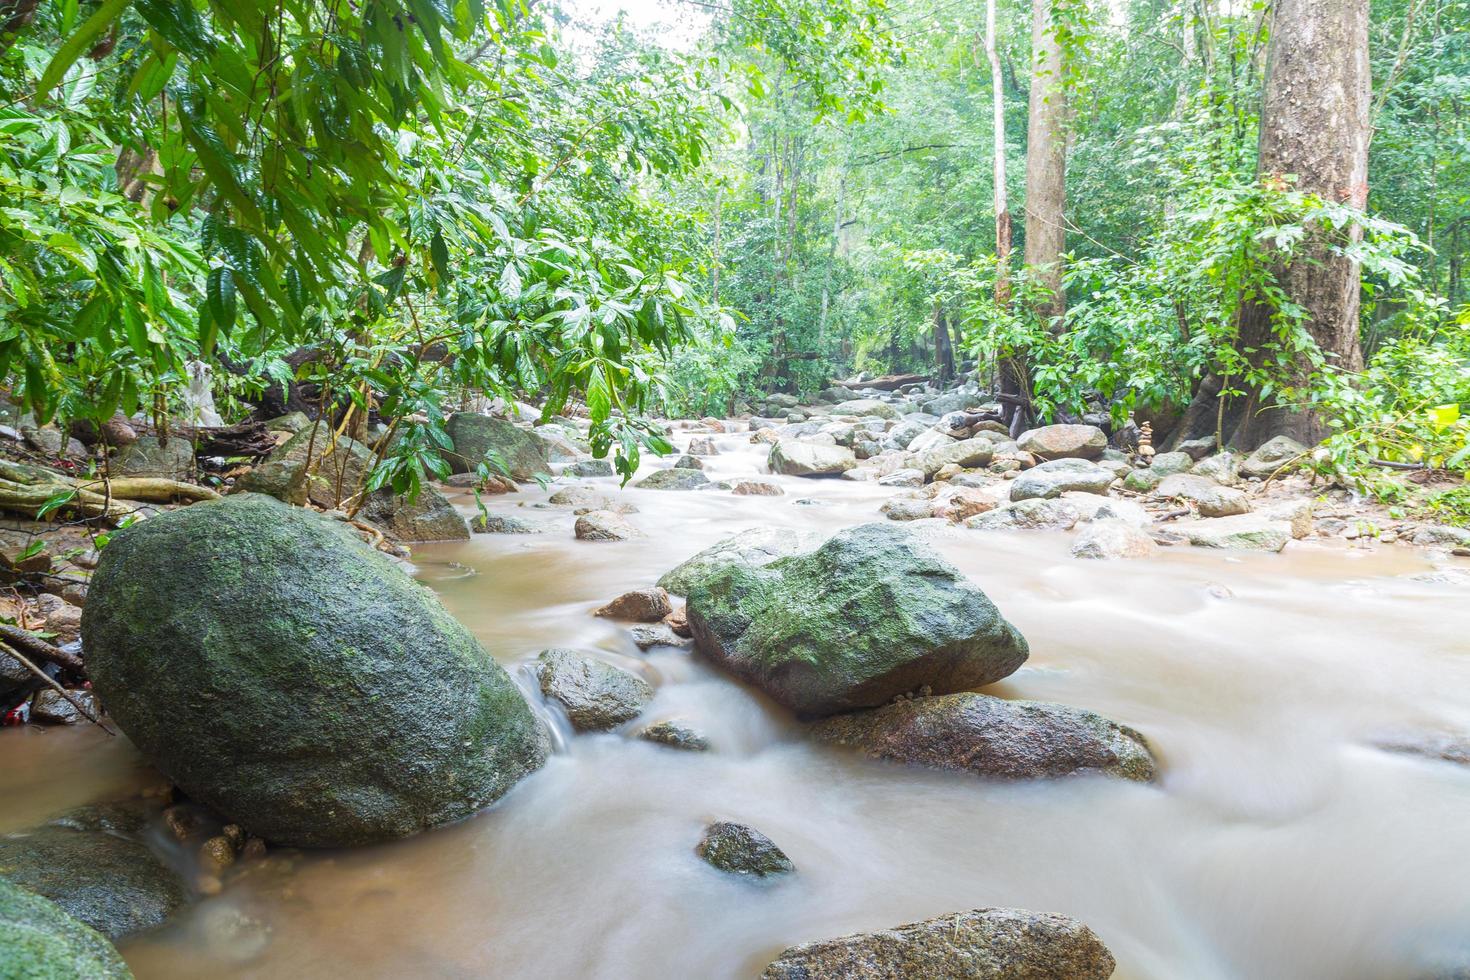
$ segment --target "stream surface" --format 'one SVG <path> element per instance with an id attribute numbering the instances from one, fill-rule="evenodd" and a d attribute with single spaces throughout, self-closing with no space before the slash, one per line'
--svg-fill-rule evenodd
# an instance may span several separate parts
<path id="1" fill-rule="evenodd" d="M 1065 533 L 944 530 L 932 539 L 1030 639 L 1031 661 L 991 693 L 1085 706 L 1145 733 L 1164 773 L 1156 786 L 1097 777 L 1010 784 L 868 761 L 807 742 L 783 711 L 682 650 L 640 654 L 620 626 L 588 613 L 734 531 L 763 524 L 826 532 L 876 519 L 891 490 L 849 481 L 764 477 L 764 451 L 741 433 L 715 437 L 723 454 L 706 460 L 710 478 L 760 476 L 785 486 L 785 497 L 736 497 L 725 491 L 623 491 L 646 537 L 622 544 L 574 541 L 569 510 L 536 508 L 550 493 L 532 488 L 486 501 L 489 508 L 548 525 L 541 535 L 477 535 L 470 543 L 415 547 L 418 572 L 530 693 L 526 662 L 551 645 L 590 650 L 657 683 L 656 702 L 629 727 L 682 717 L 711 737 L 713 752 L 683 753 L 617 733 L 575 737 L 547 707 L 561 742 L 547 766 L 478 818 L 401 842 L 344 852 L 278 853 L 160 930 L 121 947 L 138 978 L 752 978 L 786 946 L 983 906 L 1015 906 L 1072 915 L 1091 926 L 1118 958 L 1117 980 L 1397 980 L 1470 950 L 1470 769 L 1369 748 L 1373 735 L 1402 727 L 1470 731 L 1470 589 L 1416 578 L 1433 567 L 1410 548 L 1354 549 L 1296 541 L 1281 555 L 1235 554 L 1177 547 L 1145 561 L 1089 562 L 1070 558 Z M 68 806 L 118 796 L 155 779 L 128 744 L 89 729 L 30 729 L 0 733 L 0 832 L 20 829 Z M 784 849 L 800 872 L 764 886 L 719 874 L 692 853 L 704 824 L 718 818 L 753 824 Z"/>

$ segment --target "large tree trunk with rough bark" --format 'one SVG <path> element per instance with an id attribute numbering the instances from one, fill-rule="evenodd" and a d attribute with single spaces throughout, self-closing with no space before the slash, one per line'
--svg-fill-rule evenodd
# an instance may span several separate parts
<path id="1" fill-rule="evenodd" d="M 987 0 L 984 44 L 990 68 L 992 96 L 993 186 L 997 269 L 994 296 L 997 307 L 1008 310 L 1011 298 L 1010 265 L 1013 239 L 1011 215 L 1008 204 L 1005 116 L 1003 75 L 998 51 L 996 21 L 996 0 Z M 1024 358 L 1024 352 L 1016 351 L 1002 358 L 998 366 L 1005 421 L 1014 436 L 1031 424 L 1029 373 Z"/>
<path id="2" fill-rule="evenodd" d="M 1273 11 L 1262 109 L 1258 171 L 1263 181 L 1281 182 L 1295 174 L 1297 189 L 1361 209 L 1366 207 L 1371 82 L 1368 58 L 1369 0 L 1277 0 Z M 1360 275 L 1358 264 L 1331 248 L 1349 234 L 1355 241 L 1361 230 L 1346 232 L 1319 230 L 1297 249 L 1291 261 L 1274 271 L 1278 282 L 1292 302 L 1306 311 L 1303 325 L 1331 367 L 1356 372 L 1364 366 L 1359 337 Z M 1225 407 L 1218 404 L 1220 379 L 1206 379 L 1189 410 L 1181 437 L 1219 434 L 1221 441 L 1247 450 L 1281 434 L 1311 445 L 1325 434 L 1320 417 L 1252 391 Z M 1240 345 L 1256 363 L 1264 363 L 1275 340 L 1271 309 L 1255 303 L 1241 312 Z M 1297 386 L 1305 383 L 1312 369 L 1306 357 L 1300 357 L 1288 380 Z"/>
<path id="3" fill-rule="evenodd" d="M 1067 130 L 1067 102 L 1062 49 L 1052 23 L 1052 5 L 1070 0 L 1032 0 L 1032 40 L 1033 60 L 1029 102 L 1028 135 L 1026 169 L 1025 233 L 1024 262 L 1038 272 L 1052 294 L 1040 311 L 1059 327 L 1066 306 L 1061 284 L 1061 257 L 1065 247 L 1064 225 Z"/>

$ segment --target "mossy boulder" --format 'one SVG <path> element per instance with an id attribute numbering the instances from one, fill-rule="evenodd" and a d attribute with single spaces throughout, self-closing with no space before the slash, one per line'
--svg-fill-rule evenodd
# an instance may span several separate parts
<path id="1" fill-rule="evenodd" d="M 117 533 L 101 557 L 81 623 L 92 681 L 118 724 L 145 755 L 189 795 L 270 841 L 303 846 L 343 846 L 399 837 L 469 815 L 497 799 L 546 759 L 547 738 L 508 675 L 426 589 L 335 521 L 258 496 L 240 495 L 163 514 Z"/>
<path id="2" fill-rule="evenodd" d="M 694 586 L 728 565 L 759 567 L 784 557 L 814 548 L 823 539 L 814 532 L 774 527 L 755 527 L 724 539 L 696 554 L 662 576 L 657 584 L 668 591 L 680 595 L 687 595 Z"/>
<path id="3" fill-rule="evenodd" d="M 132 974 L 115 949 L 102 935 L 69 915 L 53 902 L 0 879 L 0 980 L 131 980 Z"/>
<path id="4" fill-rule="evenodd" d="M 522 482 L 533 480 L 540 474 L 550 474 L 551 467 L 546 443 L 539 437 L 507 420 L 480 414 L 464 412 L 451 415 L 446 422 L 446 429 L 454 449 L 444 455 L 455 473 L 472 472 L 492 454 L 501 461 L 512 478 Z"/>
<path id="5" fill-rule="evenodd" d="M 722 821 L 708 825 L 702 838 L 696 848 L 696 853 L 712 867 L 730 874 L 760 878 L 782 875 L 795 871 L 795 867 L 789 858 L 771 839 L 761 832 L 743 824 Z"/>
<path id="6" fill-rule="evenodd" d="M 799 714 L 820 715 L 881 705 L 898 695 L 926 686 L 939 693 L 967 690 L 997 681 L 1018 669 L 1028 656 L 1027 643 L 983 592 L 911 532 L 893 523 L 872 523 L 841 531 L 814 550 L 757 566 L 744 562 L 727 562 L 696 582 L 687 594 L 689 624 L 701 652 Z"/>
<path id="7" fill-rule="evenodd" d="M 162 924 L 187 904 L 188 894 L 183 880 L 142 842 L 147 820 L 140 811 L 119 805 L 83 807 L 38 828 L 0 837 L 0 877 L 56 902 L 65 912 L 115 941 Z"/>

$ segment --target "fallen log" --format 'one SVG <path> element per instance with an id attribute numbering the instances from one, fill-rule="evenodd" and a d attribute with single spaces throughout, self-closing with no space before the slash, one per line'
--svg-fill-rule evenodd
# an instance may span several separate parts
<path id="1" fill-rule="evenodd" d="M 48 468 L 0 459 L 0 509 L 22 514 L 33 519 L 56 510 L 68 509 L 88 518 L 119 519 L 137 511 L 138 502 L 163 503 L 177 501 L 191 502 L 218 499 L 219 494 L 211 489 L 169 479 L 136 477 L 124 477 L 109 481 L 89 478 L 77 478 Z"/>
<path id="2" fill-rule="evenodd" d="M 50 663 L 75 674 L 83 674 L 84 666 L 80 658 L 57 647 L 31 632 L 11 624 L 0 624 L 0 640 L 18 650 L 39 661 Z"/>
<path id="3" fill-rule="evenodd" d="M 105 495 L 110 484 L 110 494 L 113 499 L 159 503 L 167 503 L 181 500 L 191 502 L 220 499 L 221 494 L 209 488 L 165 478 L 121 477 L 105 481 L 77 482 L 78 489 Z"/>
<path id="4" fill-rule="evenodd" d="M 886 391 L 892 391 L 907 385 L 925 383 L 931 380 L 929 376 L 913 374 L 904 374 L 900 375 L 889 375 L 861 382 L 855 381 L 841 381 L 835 382 L 836 386 L 854 390 L 872 389 Z"/>

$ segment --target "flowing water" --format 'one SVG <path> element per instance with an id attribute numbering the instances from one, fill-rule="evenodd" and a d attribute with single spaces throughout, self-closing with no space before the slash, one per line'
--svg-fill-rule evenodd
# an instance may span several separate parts
<path id="1" fill-rule="evenodd" d="M 680 716 L 710 735 L 714 752 L 682 753 L 616 733 L 571 738 L 562 724 L 558 754 L 494 808 L 472 820 L 403 842 L 345 852 L 273 856 L 161 930 L 122 946 L 139 978 L 266 977 L 751 978 L 786 945 L 982 906 L 1014 906 L 1069 914 L 1091 925 L 1118 957 L 1118 979 L 1405 980 L 1470 948 L 1470 769 L 1368 748 L 1374 734 L 1405 727 L 1470 731 L 1470 589 L 1420 578 L 1431 565 L 1408 548 L 1352 549 L 1297 542 L 1279 557 L 1172 548 L 1149 561 L 1087 562 L 1069 558 L 1065 534 L 952 530 L 934 540 L 1030 639 L 1031 661 L 992 692 L 1089 707 L 1144 732 L 1162 761 L 1162 781 L 1148 786 L 1097 777 L 1011 785 L 878 763 L 807 743 L 783 712 L 685 652 L 638 653 L 621 628 L 588 612 L 620 591 L 651 584 L 668 568 L 727 534 L 759 524 L 828 531 L 874 519 L 888 490 L 850 482 L 778 478 L 785 497 L 737 497 L 725 492 L 624 491 L 646 536 L 626 543 L 576 542 L 566 510 L 537 508 L 549 494 L 535 490 L 490 500 L 489 507 L 549 525 L 540 536 L 484 535 L 464 544 L 416 548 L 421 576 L 530 691 L 523 664 L 549 645 L 590 649 L 658 684 L 658 698 L 639 723 Z M 149 777 L 127 744 L 87 730 L 0 733 L 0 831 L 16 829 L 62 807 L 130 791 Z M 762 886 L 720 875 L 692 854 L 703 825 L 714 818 L 748 822 L 774 839 L 800 868 L 790 879 Z M 756 475 L 765 467 L 744 433 L 717 437 L 723 454 L 708 461 L 711 478 Z"/>

